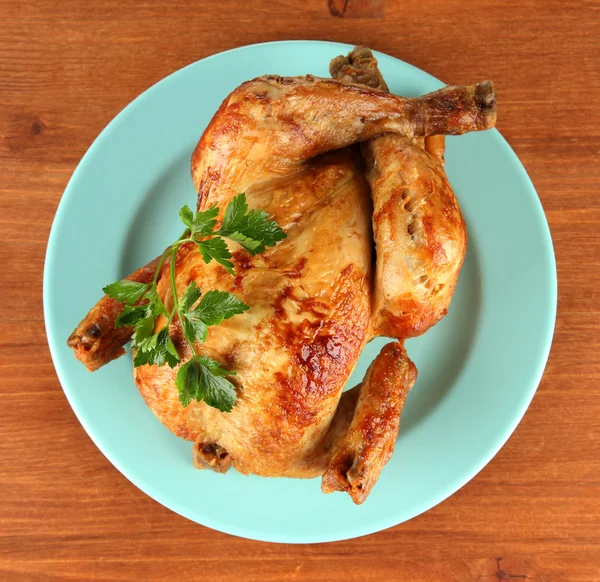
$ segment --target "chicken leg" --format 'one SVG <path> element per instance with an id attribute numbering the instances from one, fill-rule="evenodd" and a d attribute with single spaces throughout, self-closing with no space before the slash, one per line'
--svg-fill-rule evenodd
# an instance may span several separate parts
<path id="1" fill-rule="evenodd" d="M 374 207 L 373 228 L 377 251 L 373 324 L 372 334 L 403 338 L 421 334 L 443 316 L 450 301 L 466 249 L 466 229 L 455 199 L 441 166 L 443 162 L 443 142 L 439 139 L 419 143 L 416 139 L 390 134 L 373 138 L 362 145 Z M 400 344 L 388 344 L 371 366 L 362 384 L 353 390 L 361 391 L 348 433 L 339 436 L 322 481 L 322 491 L 347 490 L 356 503 L 363 502 L 390 457 L 398 433 L 400 417 L 406 396 L 416 377 L 416 370 Z M 335 58 L 330 65 L 331 75 L 344 83 L 361 83 L 384 90 L 388 89 L 370 50 L 365 47 L 357 47 L 348 56 Z M 356 399 L 350 391 L 341 398 Z"/>
<path id="2" fill-rule="evenodd" d="M 375 277 L 374 334 L 404 339 L 422 334 L 446 314 L 466 252 L 467 240 L 466 227 L 454 194 L 443 169 L 443 136 L 427 136 L 423 147 L 408 135 L 386 134 L 370 140 L 361 146 L 367 165 L 367 178 L 371 188 L 373 203 L 373 227 L 377 256 Z M 339 56 L 330 63 L 330 70 L 333 77 L 345 83 L 364 82 L 371 87 L 388 90 L 370 49 L 357 46 L 347 57 Z"/>
<path id="3" fill-rule="evenodd" d="M 495 91 L 489 81 L 472 86 L 449 86 L 419 98 L 405 98 L 336 81 L 311 77 L 288 77 L 266 76 L 242 84 L 225 100 L 205 131 L 192 157 L 192 177 L 199 195 L 198 206 L 199 211 L 213 204 L 222 207 L 238 192 L 246 192 L 264 181 L 295 172 L 303 162 L 320 154 L 366 140 L 384 133 L 396 133 L 409 138 L 443 134 L 460 134 L 470 131 L 487 129 L 495 125 Z"/>

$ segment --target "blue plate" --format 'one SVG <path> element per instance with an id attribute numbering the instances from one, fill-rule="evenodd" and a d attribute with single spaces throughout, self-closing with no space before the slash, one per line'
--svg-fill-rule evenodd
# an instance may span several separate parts
<path id="1" fill-rule="evenodd" d="M 448 316 L 424 336 L 407 342 L 407 350 L 419 369 L 419 379 L 408 397 L 395 453 L 367 501 L 356 507 L 346 494 L 322 495 L 319 480 L 267 479 L 230 472 L 225 476 L 193 469 L 190 443 L 172 436 L 146 407 L 133 382 L 130 357 L 123 357 L 90 375 L 65 345 L 70 332 L 100 296 L 102 286 L 119 278 L 155 257 L 181 233 L 177 211 L 184 203 L 194 206 L 196 198 L 189 171 L 189 157 L 207 123 L 228 93 L 245 80 L 267 73 L 328 76 L 329 59 L 352 48 L 344 44 L 290 41 L 249 46 L 212 56 L 178 71 L 149 89 L 122 111 L 97 138 L 76 169 L 59 206 L 50 235 L 44 273 L 44 313 L 52 357 L 67 398 L 85 430 L 114 466 L 144 492 L 179 514 L 214 529 L 257 540 L 297 543 L 334 541 L 368 534 L 406 521 L 441 502 L 466 483 L 488 463 L 512 433 L 532 399 L 547 360 L 555 321 L 557 283 L 553 248 L 543 209 L 525 170 L 502 136 L 495 130 L 447 139 L 447 170 L 467 222 L 470 236 L 469 250 Z M 383 74 L 393 92 L 413 97 L 439 88 L 443 83 L 400 60 L 378 53 Z M 366 346 L 349 385 L 358 383 L 385 340 L 379 339 Z"/>

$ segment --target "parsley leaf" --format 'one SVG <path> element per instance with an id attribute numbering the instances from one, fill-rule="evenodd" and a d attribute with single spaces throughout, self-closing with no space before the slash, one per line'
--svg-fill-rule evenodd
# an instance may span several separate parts
<path id="1" fill-rule="evenodd" d="M 176 378 L 176 384 L 179 394 L 179 400 L 184 407 L 187 407 L 193 399 L 198 399 L 199 391 L 199 367 L 195 357 L 179 368 Z"/>
<path id="2" fill-rule="evenodd" d="M 150 341 L 152 341 L 155 324 L 155 317 L 149 316 L 137 321 L 134 327 L 134 331 L 132 339 L 132 346 L 145 351 L 152 348 Z"/>
<path id="3" fill-rule="evenodd" d="M 268 219 L 268 214 L 261 210 L 249 210 L 245 194 L 240 194 L 232 199 L 226 209 L 220 229 L 215 231 L 220 208 L 214 206 L 196 214 L 187 205 L 180 208 L 179 217 L 187 229 L 178 240 L 166 250 L 159 259 L 152 282 L 147 284 L 124 279 L 107 286 L 102 290 L 110 297 L 125 304 L 115 323 L 115 327 L 133 327 L 132 345 L 134 353 L 134 366 L 149 365 L 177 367 L 181 360 L 168 331 L 175 316 L 179 316 L 183 334 L 193 353 L 192 359 L 179 367 L 176 383 L 181 403 L 186 406 L 194 399 L 223 411 L 231 411 L 236 399 L 235 387 L 226 377 L 236 374 L 223 368 L 216 360 L 196 353 L 194 344 L 203 342 L 207 339 L 208 328 L 247 310 L 249 306 L 232 294 L 220 291 L 209 291 L 204 297 L 194 281 L 190 283 L 181 297 L 177 297 L 176 259 L 181 244 L 195 242 L 206 264 L 214 260 L 226 268 L 229 273 L 234 274 L 232 255 L 224 238 L 235 241 L 254 255 L 284 239 L 286 235 L 276 222 Z M 157 282 L 162 272 L 161 267 L 170 255 L 171 259 L 169 269 L 173 305 L 168 310 L 158 293 Z M 167 320 L 162 329 L 155 333 L 156 318 L 163 315 Z"/>
<path id="4" fill-rule="evenodd" d="M 203 321 L 192 312 L 184 313 L 181 320 L 183 333 L 188 343 L 192 344 L 196 341 L 201 343 L 205 341 L 207 337 L 208 331 L 207 327 Z"/>
<path id="5" fill-rule="evenodd" d="M 138 345 L 138 350 L 134 362 L 135 367 L 144 364 L 152 364 L 160 366 L 167 364 L 173 369 L 181 359 L 170 337 L 167 325 L 156 334 L 146 339 Z"/>
<path id="6" fill-rule="evenodd" d="M 184 225 L 191 230 L 193 227 L 194 215 L 191 209 L 186 204 L 180 209 L 179 214 L 180 218 Z"/>
<path id="7" fill-rule="evenodd" d="M 202 241 L 197 241 L 198 248 L 204 260 L 207 265 L 213 259 L 225 267 L 230 274 L 234 274 L 233 263 L 227 259 L 232 258 L 232 256 L 224 240 L 220 236 Z"/>
<path id="8" fill-rule="evenodd" d="M 198 306 L 192 312 L 187 313 L 201 320 L 208 326 L 219 325 L 224 319 L 228 319 L 249 309 L 249 306 L 239 299 L 233 294 L 225 292 L 213 290 L 206 293 L 202 298 Z"/>
<path id="9" fill-rule="evenodd" d="M 179 301 L 180 306 L 180 310 L 185 312 L 191 309 L 191 308 L 201 296 L 201 291 L 197 286 L 195 281 L 193 281 L 187 286 L 186 290 Z"/>
<path id="10" fill-rule="evenodd" d="M 188 286 L 179 301 L 179 314 L 183 332 L 186 339 L 191 346 L 195 341 L 204 342 L 207 336 L 207 327 L 201 319 L 193 315 L 193 312 L 189 311 L 202 295 L 194 280 Z"/>
<path id="11" fill-rule="evenodd" d="M 286 238 L 286 234 L 276 221 L 268 220 L 268 214 L 262 210 L 251 210 L 246 217 L 244 222 L 238 230 L 244 235 L 256 240 L 261 240 L 265 246 L 274 246 L 278 242 Z"/>
<path id="12" fill-rule="evenodd" d="M 254 240 L 249 237 L 244 235 L 241 233 L 236 231 L 226 236 L 229 239 L 239 243 L 242 247 L 253 255 L 257 254 L 264 251 L 265 249 L 264 243 L 258 240 Z"/>
<path id="13" fill-rule="evenodd" d="M 147 305 L 125 305 L 123 309 L 116 319 L 115 324 L 115 328 L 124 327 L 130 327 L 135 325 L 135 324 L 146 316 Z"/>
<path id="14" fill-rule="evenodd" d="M 102 289 L 105 294 L 118 301 L 128 304 L 132 304 L 140 300 L 142 297 L 150 287 L 150 285 L 128 280 L 129 279 L 124 279 L 106 286 Z"/>
<path id="15" fill-rule="evenodd" d="M 172 368 L 174 368 L 180 360 L 179 355 L 170 337 L 168 330 L 168 326 L 165 326 L 158 334 L 156 347 L 157 347 L 155 362 L 156 366 L 162 366 L 165 362 Z"/>
<path id="16" fill-rule="evenodd" d="M 269 220 L 267 212 L 260 210 L 253 210 L 249 212 L 245 194 L 242 193 L 232 199 L 226 209 L 222 225 L 217 233 L 237 242 L 253 255 L 263 252 L 267 246 L 273 246 L 286 237 L 285 233 L 279 226 L 276 221 Z"/>
<path id="17" fill-rule="evenodd" d="M 212 234 L 216 223 L 216 218 L 218 215 L 219 211 L 218 207 L 214 206 L 204 211 L 196 213 L 196 214 L 193 220 L 192 229 L 194 234 L 202 236 Z"/>
<path id="18" fill-rule="evenodd" d="M 196 341 L 201 343 L 205 341 L 208 333 L 208 326 L 218 325 L 224 319 L 228 319 L 247 310 L 249 306 L 232 294 L 220 291 L 210 291 L 204 295 L 196 308 L 191 311 L 190 307 L 201 297 L 200 291 L 192 281 L 179 301 L 179 310 L 183 332 L 188 342 L 192 344 Z"/>
<path id="19" fill-rule="evenodd" d="M 154 284 L 143 297 L 148 300 L 147 309 L 147 315 L 150 316 L 150 315 L 154 316 L 163 315 L 168 317 L 167 311 L 163 303 L 158 294 L 157 289 Z"/>
<path id="20" fill-rule="evenodd" d="M 134 367 L 138 367 L 146 364 L 151 365 L 154 363 L 153 358 L 153 354 L 151 350 L 144 351 L 141 346 L 136 349 L 133 361 Z"/>
<path id="21" fill-rule="evenodd" d="M 218 409 L 223 412 L 231 412 L 236 400 L 236 393 L 235 388 L 232 383 L 220 374 L 215 374 L 215 370 L 201 364 L 200 369 L 199 387 L 202 398 L 208 405 Z M 224 370 L 225 374 L 228 371 Z"/>
<path id="22" fill-rule="evenodd" d="M 248 211 L 248 207 L 245 194 L 243 193 L 234 197 L 229 203 L 226 209 L 221 227 L 219 230 L 220 235 L 226 236 L 230 233 L 235 232 L 243 221 L 245 216 Z"/>
<path id="23" fill-rule="evenodd" d="M 235 376 L 237 372 L 227 370 L 221 366 L 219 362 L 205 355 L 200 355 L 198 358 L 199 363 L 209 369 L 214 375 L 221 376 Z"/>
<path id="24" fill-rule="evenodd" d="M 210 406 L 214 407 L 223 412 L 230 412 L 235 404 L 236 396 L 235 386 L 223 376 L 232 374 L 221 367 L 219 363 L 205 356 L 196 356 L 179 368 L 176 379 L 176 386 L 179 392 L 179 400 L 185 408 L 192 400 L 203 401 Z"/>

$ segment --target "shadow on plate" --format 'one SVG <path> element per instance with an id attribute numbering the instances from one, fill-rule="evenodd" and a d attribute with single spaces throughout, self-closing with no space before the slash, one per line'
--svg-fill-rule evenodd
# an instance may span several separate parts
<path id="1" fill-rule="evenodd" d="M 474 241 L 471 239 L 466 257 L 448 315 L 421 337 L 407 340 L 406 347 L 409 356 L 414 362 L 419 372 L 417 381 L 408 396 L 401 420 L 400 438 L 426 418 L 444 399 L 452 389 L 457 389 L 463 367 L 475 342 L 481 305 L 481 284 L 480 271 Z M 351 388 L 360 382 L 368 366 L 375 358 L 383 346 L 393 340 L 389 338 L 376 338 L 364 348 L 355 371 L 346 385 Z"/>
<path id="2" fill-rule="evenodd" d="M 171 165 L 164 170 L 142 199 L 131 223 L 121 259 L 120 272 L 124 274 L 130 273 L 149 262 L 165 250 L 165 248 L 180 236 L 184 228 L 178 217 L 178 210 L 186 204 L 195 211 L 197 196 L 191 179 L 190 166 L 190 153 L 193 149 L 193 145 L 184 149 Z"/>

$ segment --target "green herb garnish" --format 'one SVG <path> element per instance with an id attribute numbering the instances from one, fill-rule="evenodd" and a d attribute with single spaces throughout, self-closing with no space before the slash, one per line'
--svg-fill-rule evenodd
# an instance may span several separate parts
<path id="1" fill-rule="evenodd" d="M 160 259 L 152 283 L 145 284 L 124 279 L 102 288 L 105 294 L 125 304 L 115 323 L 115 327 L 134 327 L 132 342 L 135 367 L 147 364 L 176 366 L 182 361 L 169 335 L 169 328 L 175 317 L 180 321 L 184 338 L 192 350 L 193 357 L 179 368 L 176 379 L 180 402 L 186 407 L 192 400 L 203 401 L 221 411 L 231 412 L 236 400 L 235 386 L 225 377 L 235 375 L 235 371 L 228 371 L 215 360 L 197 353 L 194 346 L 207 340 L 208 328 L 247 310 L 250 307 L 231 293 L 219 291 L 208 291 L 203 295 L 193 280 L 181 297 L 177 296 L 175 269 L 178 250 L 181 245 L 190 242 L 196 243 L 205 264 L 215 260 L 233 275 L 234 267 L 225 238 L 235 241 L 254 256 L 284 239 L 286 235 L 276 222 L 268 219 L 268 214 L 261 210 L 248 210 L 245 194 L 240 194 L 232 199 L 226 209 L 220 229 L 215 230 L 219 209 L 214 206 L 204 211 L 195 213 L 186 205 L 180 210 L 179 215 L 186 229 L 179 239 L 165 251 Z M 170 256 L 170 280 L 174 307 L 168 311 L 157 293 L 157 282 L 163 263 Z M 167 318 L 167 324 L 154 334 L 155 320 L 160 314 Z"/>

